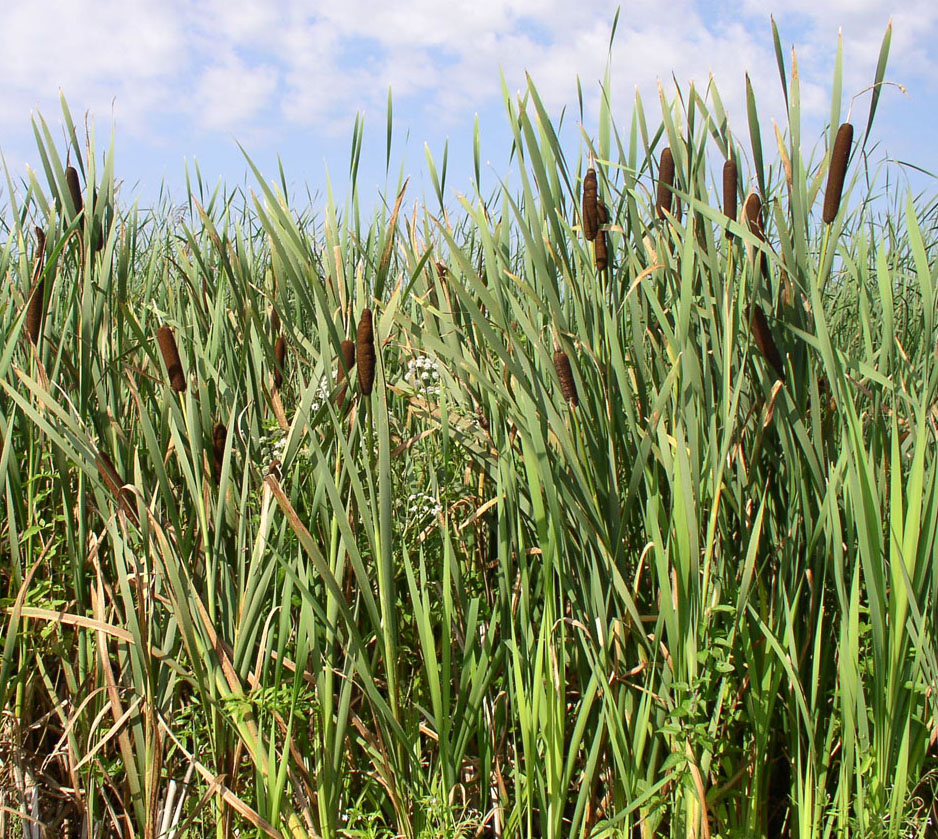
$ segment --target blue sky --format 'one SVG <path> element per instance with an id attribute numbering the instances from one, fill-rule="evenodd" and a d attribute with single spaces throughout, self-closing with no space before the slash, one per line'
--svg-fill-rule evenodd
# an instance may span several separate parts
<path id="1" fill-rule="evenodd" d="M 558 0 L 477 0 L 447 4 L 434 0 L 345 0 L 341 2 L 232 0 L 35 0 L 6 7 L 0 37 L 0 148 L 14 178 L 39 165 L 30 120 L 39 111 L 61 137 L 58 94 L 64 92 L 76 121 L 88 113 L 100 141 L 115 132 L 117 175 L 124 180 L 123 200 L 152 201 L 164 180 L 177 201 L 184 199 L 184 163 L 196 159 L 207 182 L 243 183 L 247 166 L 236 143 L 240 142 L 267 177 L 276 178 L 278 153 L 293 191 L 322 191 L 327 167 L 340 194 L 347 176 L 352 125 L 357 111 L 366 119 L 360 185 L 364 201 L 385 185 L 385 112 L 389 85 L 394 97 L 395 134 L 391 158 L 391 189 L 401 164 L 413 176 L 412 198 L 430 190 L 425 173 L 425 143 L 439 164 L 445 142 L 449 139 L 448 191 L 470 191 L 473 122 L 478 114 L 489 184 L 506 171 L 510 142 L 500 92 L 500 70 L 512 91 L 522 88 L 528 71 L 553 114 L 565 108 L 572 128 L 577 118 L 577 76 L 583 85 L 586 130 L 593 132 L 616 2 L 569 3 Z M 612 55 L 612 91 L 616 123 L 628 127 L 636 87 L 650 112 L 656 107 L 658 81 L 673 91 L 672 72 L 680 83 L 705 85 L 712 72 L 737 135 L 747 137 L 743 74 L 750 73 L 764 124 L 784 121 L 769 19 L 774 11 L 786 52 L 796 47 L 801 76 L 806 145 L 818 137 L 828 115 L 833 62 L 839 30 L 844 34 L 844 103 L 871 83 L 884 29 L 892 18 L 894 30 L 888 79 L 902 85 L 884 89 L 875 135 L 881 153 L 938 171 L 933 136 L 938 126 L 938 60 L 930 48 L 938 36 L 938 5 L 932 0 L 786 0 L 783 10 L 760 0 L 670 2 L 633 2 L 622 8 Z M 855 122 L 865 124 L 869 93 L 858 98 Z M 937 191 L 934 180 L 915 175 L 912 186 Z"/>

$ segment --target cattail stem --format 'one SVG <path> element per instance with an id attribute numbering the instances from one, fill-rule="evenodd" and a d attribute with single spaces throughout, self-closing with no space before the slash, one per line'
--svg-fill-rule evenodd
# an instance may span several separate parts
<path id="1" fill-rule="evenodd" d="M 372 393 L 375 375 L 376 355 L 373 327 L 373 316 L 369 307 L 362 310 L 356 337 L 356 350 L 359 386 L 362 394 L 367 396 Z"/>
<path id="2" fill-rule="evenodd" d="M 851 123 L 845 122 L 839 127 L 832 150 L 823 210 L 823 222 L 830 225 L 835 219 L 839 211 L 845 179 L 853 138 L 854 129 Z"/>
<path id="3" fill-rule="evenodd" d="M 168 326 L 163 326 L 158 329 L 157 339 L 169 377 L 171 389 L 180 393 L 186 391 L 186 380 L 177 346 L 172 329 Z"/>

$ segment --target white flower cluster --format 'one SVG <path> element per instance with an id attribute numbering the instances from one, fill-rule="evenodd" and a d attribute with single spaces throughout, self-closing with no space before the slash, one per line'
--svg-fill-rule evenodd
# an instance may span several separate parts
<path id="1" fill-rule="evenodd" d="M 260 461 L 265 467 L 269 464 L 274 461 L 282 462 L 285 451 L 287 439 L 286 433 L 281 430 L 278 426 L 271 426 L 264 431 L 260 436 L 258 440 Z"/>
<path id="2" fill-rule="evenodd" d="M 440 373 L 437 361 L 427 356 L 418 356 L 409 361 L 405 380 L 417 390 L 422 392 L 426 395 L 433 396 L 439 395 L 440 389 Z"/>
<path id="3" fill-rule="evenodd" d="M 273 455 L 273 459 L 282 460 L 286 448 L 287 438 L 285 432 L 281 437 L 274 442 L 272 447 Z"/>
<path id="4" fill-rule="evenodd" d="M 319 381 L 317 390 L 310 407 L 310 414 L 316 414 L 320 409 L 329 399 L 331 384 L 331 377 L 325 374 Z"/>
<path id="5" fill-rule="evenodd" d="M 442 507 L 436 498 L 426 493 L 417 492 L 409 495 L 407 501 L 407 516 L 409 524 L 414 525 L 422 523 L 429 519 L 433 519 L 439 516 L 442 511 Z"/>

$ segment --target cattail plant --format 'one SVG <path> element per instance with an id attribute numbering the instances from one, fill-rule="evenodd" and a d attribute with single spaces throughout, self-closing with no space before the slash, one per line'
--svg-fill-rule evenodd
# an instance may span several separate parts
<path id="1" fill-rule="evenodd" d="M 596 267 L 599 271 L 605 270 L 608 264 L 608 238 L 606 230 L 598 230 L 595 238 L 593 242 Z M 599 225 L 604 226 L 608 220 L 608 213 L 605 204 L 600 201 L 596 201 L 597 219 Z"/>
<path id="2" fill-rule="evenodd" d="M 673 156 L 670 148 L 666 147 L 662 152 L 659 165 L 659 172 L 657 188 L 657 198 L 656 203 L 657 217 L 661 219 L 665 218 L 665 212 L 671 210 L 675 170 Z"/>
<path id="3" fill-rule="evenodd" d="M 41 228 L 37 226 L 35 230 L 37 246 L 33 276 L 33 292 L 28 306 L 26 322 L 26 329 L 29 340 L 37 346 L 41 335 L 44 312 L 45 280 L 40 278 L 42 273 L 45 244 L 45 235 Z"/>
<path id="4" fill-rule="evenodd" d="M 373 327 L 373 317 L 370 309 L 366 308 L 362 311 L 357 331 L 356 352 L 357 359 L 359 387 L 363 395 L 370 395 L 373 388 L 375 373 L 376 356 Z"/>
<path id="5" fill-rule="evenodd" d="M 762 220 L 762 203 L 760 198 L 756 193 L 752 193 L 748 197 L 744 205 L 747 227 L 759 241 L 764 242 L 765 238 Z"/>
<path id="6" fill-rule="evenodd" d="M 103 450 L 97 450 L 95 458 L 95 464 L 98 471 L 109 491 L 118 503 L 120 508 L 135 525 L 139 526 L 139 521 L 136 511 L 134 493 L 125 487 L 125 482 L 120 476 L 112 460 Z"/>
<path id="7" fill-rule="evenodd" d="M 578 406 L 578 396 L 575 382 L 572 373 L 570 361 L 568 355 L 562 350 L 559 349 L 554 352 L 553 359 L 554 367 L 561 385 L 561 392 L 567 402 L 573 407 Z"/>
<path id="8" fill-rule="evenodd" d="M 95 220 L 92 231 L 93 235 L 93 248 L 96 253 L 102 251 L 104 244 L 104 233 L 101 223 Z M 93 197 L 92 211 L 93 218 L 98 206 L 98 195 L 96 187 L 93 191 Z M 84 226 L 84 219 L 82 223 Z"/>
<path id="9" fill-rule="evenodd" d="M 336 396 L 336 405 L 340 406 L 344 403 L 347 391 L 347 376 L 351 371 L 355 365 L 356 357 L 356 350 L 355 343 L 350 340 L 346 339 L 341 342 L 341 354 L 338 361 L 337 382 L 340 386 L 339 390 Z"/>
<path id="10" fill-rule="evenodd" d="M 281 325 L 281 320 L 275 308 L 271 307 L 270 321 L 272 333 L 275 336 L 279 336 Z"/>
<path id="11" fill-rule="evenodd" d="M 587 170 L 583 180 L 582 205 L 583 230 L 586 240 L 591 241 L 595 240 L 600 222 L 598 218 L 598 187 L 596 171 L 592 167 Z"/>
<path id="12" fill-rule="evenodd" d="M 749 322 L 753 338 L 759 350 L 775 371 L 780 379 L 784 382 L 786 378 L 784 363 L 780 352 L 772 336 L 765 314 L 762 309 L 756 302 L 747 307 L 746 315 Z"/>
<path id="13" fill-rule="evenodd" d="M 158 329 L 157 339 L 169 377 L 171 389 L 180 393 L 186 391 L 186 380 L 177 346 L 172 329 L 168 326 L 163 326 Z"/>
<path id="14" fill-rule="evenodd" d="M 738 169 L 735 160 L 730 159 L 725 162 L 723 169 L 723 210 L 724 214 L 729 221 L 735 221 L 737 217 L 738 183 Z M 730 236 L 729 228 L 727 229 L 726 236 Z"/>
<path id="15" fill-rule="evenodd" d="M 277 337 L 275 344 L 275 363 L 274 372 L 274 383 L 277 390 L 281 389 L 283 381 L 283 374 L 286 356 L 286 344 L 284 336 L 282 334 Z"/>
<path id="16" fill-rule="evenodd" d="M 762 203 L 760 198 L 756 193 L 752 193 L 747 197 L 744 207 L 744 211 L 747 229 L 761 242 L 766 242 L 765 237 L 762 219 Z M 762 274 L 766 276 L 767 270 L 767 263 L 765 254 L 760 251 L 755 258 L 759 269 Z"/>
<path id="17" fill-rule="evenodd" d="M 828 224 L 833 222 L 839 211 L 845 179 L 846 171 L 852 145 L 854 129 L 851 123 L 845 122 L 839 127 L 832 150 L 823 210 L 823 223 Z"/>
<path id="18" fill-rule="evenodd" d="M 227 434 L 226 426 L 222 423 L 216 422 L 213 427 L 212 438 L 213 436 L 213 473 L 216 483 L 220 482 L 224 456 Z"/>
<path id="19" fill-rule="evenodd" d="M 66 180 L 69 192 L 76 216 L 82 212 L 83 206 L 82 194 L 78 172 L 73 166 L 66 167 Z"/>

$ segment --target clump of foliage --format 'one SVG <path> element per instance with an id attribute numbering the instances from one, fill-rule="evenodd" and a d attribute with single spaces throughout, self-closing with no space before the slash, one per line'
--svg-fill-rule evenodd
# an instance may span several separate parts
<path id="1" fill-rule="evenodd" d="M 802 152 L 798 76 L 777 50 L 789 117 L 769 163 L 750 89 L 746 140 L 731 132 L 716 88 L 684 91 L 650 123 L 639 98 L 624 134 L 603 99 L 595 141 L 584 129 L 580 150 L 563 146 L 534 86 L 505 101 L 520 188 L 483 195 L 480 188 L 446 213 L 432 204 L 402 215 L 406 189 L 362 223 L 354 174 L 362 136 L 356 123 L 348 203 L 301 210 L 257 172 L 257 194 L 208 188 L 195 173 L 185 207 L 143 213 L 117 206 L 113 154 L 82 143 L 63 105 L 69 148 L 64 163 L 45 121 L 36 119 L 42 172 L 7 188 L 0 259 L 0 593 L 0 824 L 29 836 L 519 837 L 923 835 L 933 811 L 938 507 L 935 208 L 908 198 L 885 218 L 862 196 L 889 41 L 887 31 L 866 121 L 843 130 L 838 49 L 830 124 L 818 152 Z"/>

